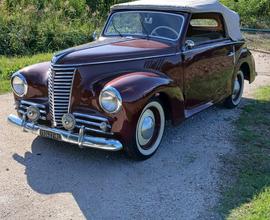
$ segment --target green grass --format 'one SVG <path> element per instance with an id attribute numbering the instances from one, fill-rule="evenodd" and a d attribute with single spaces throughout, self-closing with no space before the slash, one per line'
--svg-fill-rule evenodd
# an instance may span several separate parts
<path id="1" fill-rule="evenodd" d="M 259 89 L 255 94 L 256 100 L 252 100 L 249 104 L 245 106 L 237 122 L 237 151 L 224 157 L 224 161 L 229 167 L 225 175 L 229 175 L 230 178 L 234 177 L 235 179 L 231 187 L 224 192 L 221 210 L 225 218 L 235 220 L 239 219 L 242 220 L 251 219 L 266 220 L 270 219 L 270 86 Z"/>
<path id="2" fill-rule="evenodd" d="M 10 91 L 9 79 L 12 74 L 20 69 L 33 64 L 45 61 L 50 61 L 53 55 L 54 54 L 48 53 L 44 53 L 46 54 L 39 54 L 31 56 L 16 57 L 12 57 L 0 56 L 0 94 Z"/>
<path id="3" fill-rule="evenodd" d="M 5 93 L 11 91 L 10 82 L 10 80 L 1 80 L 0 83 L 0 95 Z"/>

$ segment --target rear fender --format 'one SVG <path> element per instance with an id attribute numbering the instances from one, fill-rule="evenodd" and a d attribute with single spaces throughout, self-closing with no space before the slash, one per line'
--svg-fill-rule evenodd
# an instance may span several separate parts
<path id="1" fill-rule="evenodd" d="M 239 52 L 238 58 L 236 61 L 236 65 L 235 69 L 237 70 L 242 69 L 244 73 L 245 79 L 249 81 L 249 83 L 252 83 L 254 81 L 257 74 L 255 70 L 255 62 L 252 54 L 248 49 L 244 47 L 245 48 L 241 48 L 241 49 Z"/>

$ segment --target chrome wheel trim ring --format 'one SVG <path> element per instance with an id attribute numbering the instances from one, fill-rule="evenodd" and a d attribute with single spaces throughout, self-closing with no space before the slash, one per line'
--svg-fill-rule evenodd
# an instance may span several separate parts
<path id="1" fill-rule="evenodd" d="M 144 109 L 138 121 L 136 129 L 136 141 L 137 147 L 141 154 L 145 155 L 146 156 L 150 155 L 155 152 L 161 142 L 164 131 L 165 123 L 165 116 L 164 111 L 160 103 L 153 101 L 148 104 Z M 148 139 L 143 138 L 142 133 L 141 127 L 144 119 L 148 117 L 154 117 L 154 128 L 150 138 Z M 144 143 L 146 144 L 152 141 L 155 129 L 157 128 L 157 121 L 155 116 L 152 110 L 150 109 L 155 109 L 159 116 L 160 123 L 159 124 L 159 129 L 157 133 L 156 137 L 153 143 L 149 148 L 145 149 L 142 144 Z"/>
<path id="2" fill-rule="evenodd" d="M 234 80 L 234 85 L 232 97 L 232 101 L 234 105 L 238 105 L 240 102 L 242 97 L 244 86 L 244 76 L 242 71 L 238 71 L 236 77 L 235 82 Z"/>

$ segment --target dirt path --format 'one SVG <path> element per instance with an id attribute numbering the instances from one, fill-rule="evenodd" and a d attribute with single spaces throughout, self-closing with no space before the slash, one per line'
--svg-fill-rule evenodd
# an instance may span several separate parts
<path id="1" fill-rule="evenodd" d="M 242 107 L 248 100 L 252 91 L 261 85 L 270 84 L 270 69 L 269 58 L 256 53 L 259 75 L 255 83 L 251 85 L 246 85 L 244 99 L 240 107 L 234 110 L 228 110 L 220 106 L 213 107 L 193 117 L 177 127 L 167 126 L 164 140 L 160 149 L 152 159 L 142 162 L 136 162 L 126 159 L 122 154 L 99 151 L 89 149 L 81 150 L 74 146 L 40 138 L 22 132 L 7 124 L 6 119 L 7 115 L 14 112 L 12 108 L 13 101 L 10 94 L 0 96 L 0 164 L 0 219 L 82 219 L 86 218 L 93 219 L 213 219 L 219 218 L 213 210 L 219 199 L 219 169 L 221 165 L 219 158 L 230 151 L 235 151 L 230 138 L 233 133 L 233 123 L 240 113 Z"/>

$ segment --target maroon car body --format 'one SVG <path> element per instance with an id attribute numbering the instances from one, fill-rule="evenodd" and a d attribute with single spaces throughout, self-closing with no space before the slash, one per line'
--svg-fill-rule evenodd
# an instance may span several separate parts
<path id="1" fill-rule="evenodd" d="M 234 80 L 238 71 L 242 71 L 246 80 L 253 82 L 256 76 L 253 57 L 246 47 L 244 39 L 237 41 L 230 39 L 227 34 L 221 39 L 215 40 L 193 47 L 187 47 L 186 44 L 190 21 L 194 15 L 188 12 L 165 11 L 168 13 L 180 14 L 184 20 L 180 37 L 175 41 L 167 41 L 163 39 L 139 37 L 104 36 L 104 31 L 99 39 L 91 43 L 63 51 L 55 55 L 51 62 L 41 63 L 27 67 L 18 72 L 25 77 L 28 85 L 27 93 L 23 97 L 19 97 L 14 93 L 15 102 L 19 117 L 23 123 L 27 123 L 27 108 L 32 105 L 40 108 L 41 115 L 38 121 L 32 124 L 46 128 L 65 130 L 62 126 L 58 127 L 57 120 L 61 123 L 60 118 L 56 117 L 54 102 L 58 90 L 53 76 L 66 76 L 72 72 L 72 81 L 67 83 L 68 103 L 68 111 L 61 114 L 70 113 L 76 117 L 77 125 L 70 133 L 80 134 L 80 125 L 90 129 L 83 130 L 85 135 L 119 141 L 122 145 L 117 148 L 108 148 L 108 150 L 118 150 L 126 146 L 130 145 L 136 131 L 136 127 L 142 111 L 150 100 L 157 99 L 162 103 L 167 118 L 175 125 L 194 114 L 216 103 L 223 101 L 233 93 Z M 104 87 L 114 87 L 121 94 L 122 104 L 121 109 L 117 113 L 111 114 L 103 110 L 99 101 L 100 94 Z M 63 81 L 59 81 L 59 95 L 64 98 L 65 87 L 60 83 L 66 80 L 62 77 Z M 106 122 L 106 131 L 99 128 L 101 122 Z M 50 91 L 50 80 L 54 80 L 54 89 Z M 208 12 L 206 18 L 217 16 Z M 111 16 L 121 10 L 116 9 L 111 12 Z M 24 130 L 31 130 L 29 122 Z M 83 146 L 78 137 L 76 144 Z M 10 121 L 14 123 L 14 116 L 10 117 Z M 204 16 L 207 14 L 203 13 L 195 16 Z M 91 146 L 99 148 L 98 144 Z M 50 101 L 50 92 L 53 96 Z M 42 135 L 39 131 L 38 135 Z"/>

